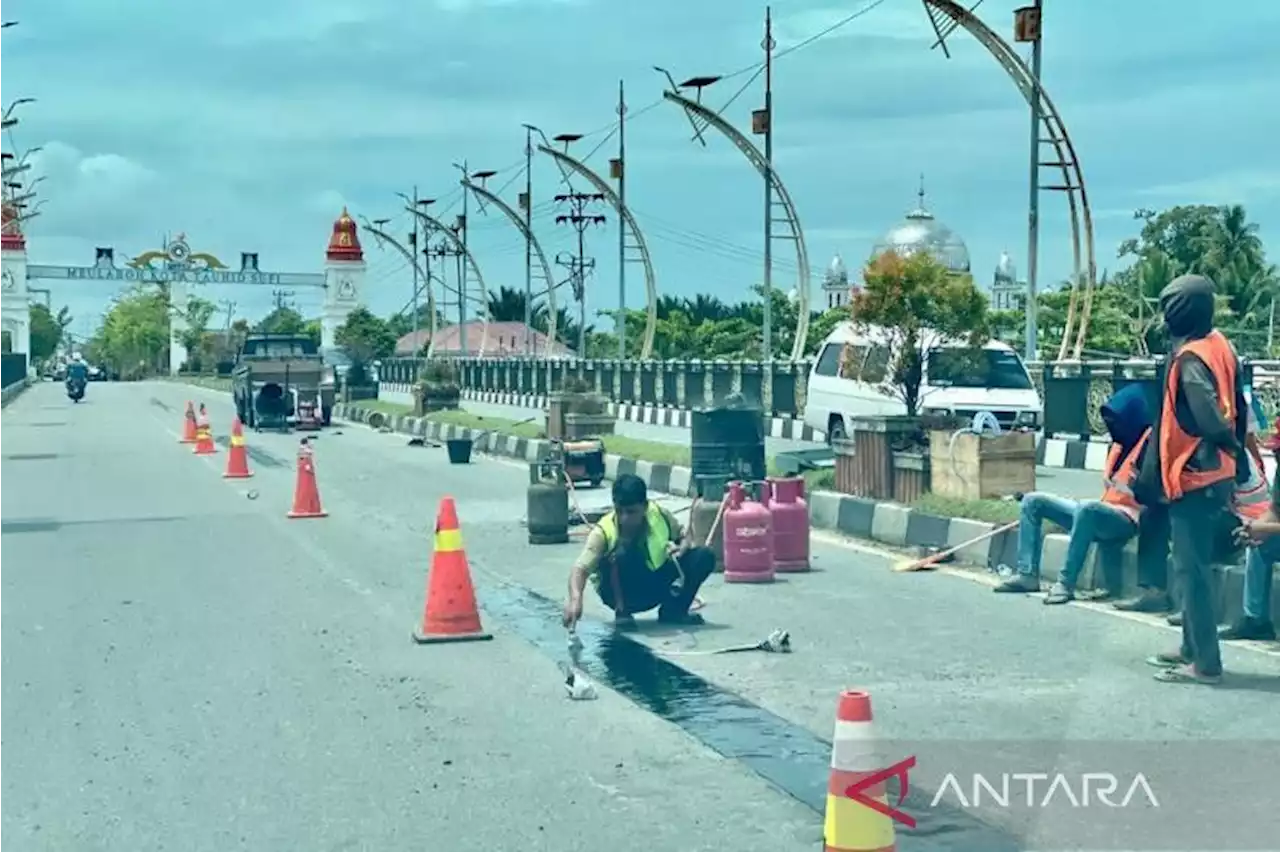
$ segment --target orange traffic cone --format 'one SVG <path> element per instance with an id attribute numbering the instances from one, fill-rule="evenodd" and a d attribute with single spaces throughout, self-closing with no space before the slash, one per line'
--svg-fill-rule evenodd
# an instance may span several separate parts
<path id="1" fill-rule="evenodd" d="M 211 428 L 208 415 L 205 406 L 201 403 L 196 422 L 196 442 L 193 454 L 200 455 L 215 455 L 217 451 L 213 441 Z"/>
<path id="2" fill-rule="evenodd" d="M 297 460 L 297 476 L 293 507 L 286 517 L 295 519 L 324 517 L 329 514 L 322 508 L 317 486 L 312 450 L 307 439 L 303 439 L 300 444 Z"/>
<path id="3" fill-rule="evenodd" d="M 248 478 L 253 475 L 248 466 L 247 454 L 241 421 L 237 415 L 233 420 L 229 443 L 230 447 L 229 451 L 227 467 L 223 478 Z"/>
<path id="4" fill-rule="evenodd" d="M 463 545 L 455 504 L 452 497 L 445 497 L 441 501 L 437 517 L 433 556 L 429 573 L 427 595 L 421 625 L 412 632 L 416 642 L 425 643 L 489 640 L 493 636 L 482 629 L 474 589 Z"/>
<path id="5" fill-rule="evenodd" d="M 824 852 L 845 852 L 849 850 L 892 852 L 896 849 L 895 822 L 899 821 L 914 828 L 915 820 L 888 804 L 885 781 L 894 776 L 900 780 L 898 806 L 907 788 L 907 773 L 915 761 L 913 757 L 886 769 L 885 759 L 877 753 L 872 724 L 871 700 L 868 692 L 846 691 L 841 694 L 837 708 L 824 827 Z"/>
<path id="6" fill-rule="evenodd" d="M 179 443 L 188 444 L 194 444 L 197 440 L 197 434 L 196 417 L 192 402 L 188 401 L 186 407 L 184 418 L 183 433 Z"/>

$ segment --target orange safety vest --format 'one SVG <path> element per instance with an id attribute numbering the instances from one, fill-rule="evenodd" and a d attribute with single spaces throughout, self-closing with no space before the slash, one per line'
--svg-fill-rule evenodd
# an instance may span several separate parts
<path id="1" fill-rule="evenodd" d="M 1104 491 L 1100 501 L 1118 510 L 1137 523 L 1142 508 L 1133 495 L 1132 487 L 1137 459 L 1152 432 L 1149 427 L 1126 455 L 1121 456 L 1123 447 L 1118 443 L 1112 443 L 1104 468 Z"/>
<path id="2" fill-rule="evenodd" d="M 1187 465 L 1203 439 L 1184 432 L 1177 421 L 1176 402 L 1180 376 L 1180 356 L 1187 351 L 1201 359 L 1211 371 L 1224 419 L 1231 424 L 1235 417 L 1234 405 L 1237 359 L 1230 343 L 1220 332 L 1213 330 L 1206 337 L 1188 342 L 1171 357 L 1163 397 L 1159 443 L 1162 466 L 1161 476 L 1165 493 L 1170 502 L 1178 500 L 1187 492 L 1202 489 L 1215 483 L 1235 478 L 1236 465 L 1233 453 L 1219 449 L 1219 466 L 1216 470 L 1200 471 L 1188 470 Z"/>
<path id="3" fill-rule="evenodd" d="M 1242 484 L 1237 484 L 1234 497 L 1234 508 L 1236 513 L 1251 520 L 1258 520 L 1265 516 L 1271 507 L 1270 490 L 1261 456 L 1250 449 L 1247 456 L 1250 468 L 1248 481 Z"/>

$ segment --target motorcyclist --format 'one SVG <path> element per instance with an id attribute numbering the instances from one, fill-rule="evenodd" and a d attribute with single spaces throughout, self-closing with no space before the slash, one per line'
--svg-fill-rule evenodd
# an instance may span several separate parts
<path id="1" fill-rule="evenodd" d="M 77 352 L 73 354 L 72 361 L 68 364 L 66 381 L 68 389 L 77 384 L 79 384 L 82 394 L 87 386 L 88 378 L 88 365 L 85 363 L 81 354 Z"/>

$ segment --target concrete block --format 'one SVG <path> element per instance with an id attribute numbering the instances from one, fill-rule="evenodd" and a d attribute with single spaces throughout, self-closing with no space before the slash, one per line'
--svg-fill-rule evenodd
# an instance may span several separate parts
<path id="1" fill-rule="evenodd" d="M 605 466 L 606 478 L 612 480 L 617 478 L 621 457 L 615 454 L 605 454 Z"/>
<path id="2" fill-rule="evenodd" d="M 949 526 L 946 547 L 954 547 L 990 531 L 995 528 L 994 524 L 963 518 L 952 518 Z M 956 554 L 956 562 L 986 567 L 990 566 L 992 543 L 1000 536 L 996 536 L 962 548 Z"/>
<path id="3" fill-rule="evenodd" d="M 510 448 L 512 440 L 510 435 L 505 434 L 495 434 L 494 453 L 502 456 L 510 455 Z"/>
<path id="4" fill-rule="evenodd" d="M 816 491 L 809 496 L 808 501 L 811 527 L 830 530 L 838 530 L 837 523 L 840 509 L 841 497 L 838 493 L 826 491 Z"/>
<path id="5" fill-rule="evenodd" d="M 534 462 L 541 458 L 544 453 L 549 451 L 550 447 L 550 441 L 539 439 L 535 439 L 528 442 L 523 458 L 529 462 Z"/>
<path id="6" fill-rule="evenodd" d="M 652 465 L 648 488 L 652 491 L 662 493 L 670 493 L 670 485 L 672 466 L 668 464 L 656 463 Z"/>
<path id="7" fill-rule="evenodd" d="M 620 476 L 627 474 L 636 474 L 637 462 L 634 458 L 620 457 L 618 463 L 618 468 L 617 475 Z"/>
<path id="8" fill-rule="evenodd" d="M 1068 542 L 1068 536 L 1064 534 L 1051 534 L 1044 537 L 1041 564 L 1041 580 L 1051 583 L 1060 579 Z"/>
<path id="9" fill-rule="evenodd" d="M 937 516 L 918 511 L 913 511 L 909 513 L 905 535 L 905 544 L 909 546 L 918 546 L 941 547 L 947 543 L 952 518 Z"/>
<path id="10" fill-rule="evenodd" d="M 642 479 L 651 490 L 653 490 L 653 485 L 652 481 L 653 473 L 653 463 L 641 460 L 636 460 L 634 473 Z"/>
<path id="11" fill-rule="evenodd" d="M 681 466 L 673 466 L 671 469 L 668 490 L 671 493 L 689 497 L 693 492 L 692 483 L 692 469 Z"/>
<path id="12" fill-rule="evenodd" d="M 872 523 L 871 537 L 879 541 L 900 547 L 906 543 L 906 536 L 911 510 L 904 506 L 886 503 L 880 503 L 875 506 Z"/>
<path id="13" fill-rule="evenodd" d="M 874 517 L 877 504 L 873 501 L 842 494 L 839 498 L 839 505 L 836 524 L 840 532 L 851 536 L 867 538 L 872 537 Z"/>

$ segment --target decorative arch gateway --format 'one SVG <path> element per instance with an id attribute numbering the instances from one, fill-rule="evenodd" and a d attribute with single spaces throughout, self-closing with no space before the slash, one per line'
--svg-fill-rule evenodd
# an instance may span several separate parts
<path id="1" fill-rule="evenodd" d="M 639 359 L 646 360 L 651 358 L 656 329 L 657 313 L 657 294 L 655 273 L 646 241 L 630 209 L 623 204 L 618 194 L 603 178 L 579 160 L 568 154 L 544 144 L 538 147 L 539 152 L 551 156 L 567 180 L 570 171 L 583 177 L 596 188 L 614 208 L 631 237 L 631 246 L 636 256 L 631 260 L 641 262 L 644 272 L 646 295 L 646 323 Z"/>
<path id="2" fill-rule="evenodd" d="M 523 218 L 497 195 L 485 187 L 463 179 L 462 186 L 476 195 L 480 202 L 482 212 L 486 203 L 494 206 L 514 225 L 529 243 L 541 269 L 535 270 L 535 274 L 541 274 L 545 288 L 544 292 L 548 300 L 548 342 L 555 344 L 557 329 L 557 307 L 555 297 L 556 283 L 547 258 L 538 240 Z M 531 199 L 526 199 L 525 204 L 531 204 Z M 540 294 L 534 292 L 535 297 Z"/>
<path id="3" fill-rule="evenodd" d="M 804 356 L 809 321 L 810 287 L 811 276 L 806 244 L 797 211 L 789 193 L 775 168 L 771 167 L 763 154 L 752 141 L 710 107 L 670 90 L 665 90 L 663 98 L 680 106 L 692 117 L 696 115 L 707 126 L 715 127 L 739 149 L 762 176 L 769 180 L 783 212 L 783 222 L 789 230 L 790 234 L 774 234 L 775 238 L 792 240 L 795 246 L 797 269 L 798 313 L 796 335 L 790 357 L 791 362 L 801 360 Z"/>
<path id="4" fill-rule="evenodd" d="M 426 357 L 430 358 L 433 354 L 437 329 L 437 314 L 434 296 L 434 289 L 419 263 L 413 252 L 383 230 L 366 222 L 361 226 L 376 239 L 379 246 L 389 245 L 396 249 L 417 272 L 418 280 L 425 282 L 426 306 L 429 316 L 429 325 Z"/>
<path id="5" fill-rule="evenodd" d="M 259 269 L 259 255 L 255 252 L 241 252 L 239 270 L 234 269 L 210 252 L 193 252 L 184 233 L 165 239 L 163 248 L 146 251 L 117 266 L 113 247 L 97 247 L 93 266 L 58 266 L 27 263 L 25 239 L 7 238 L 3 249 L 6 307 L 11 290 L 14 300 L 29 301 L 29 280 L 93 281 L 167 285 L 170 308 L 170 371 L 176 373 L 189 355 L 180 338 L 187 329 L 188 287 L 193 284 L 248 285 L 279 287 L 310 287 L 324 290 L 321 318 L 321 347 L 335 347 L 335 332 L 360 303 L 366 269 L 355 223 L 345 208 L 334 224 L 325 255 L 324 272 L 317 273 L 264 272 Z"/>
<path id="6" fill-rule="evenodd" d="M 475 277 L 479 292 L 477 302 L 482 308 L 480 315 L 482 326 L 482 335 L 477 355 L 482 357 L 487 345 L 488 323 L 488 292 L 482 273 L 473 255 L 455 229 L 450 227 L 443 222 L 412 206 L 405 206 L 405 210 L 420 219 L 430 230 L 439 232 L 463 258 L 466 266 Z M 457 292 L 460 300 L 466 288 L 459 286 Z M 466 223 L 462 221 L 462 227 L 466 227 Z M 464 277 L 468 273 L 464 271 Z"/>
<path id="7" fill-rule="evenodd" d="M 1095 248 L 1092 218 L 1085 181 L 1074 146 L 1059 112 L 1042 85 L 1038 84 L 1030 70 L 1012 47 L 972 13 L 952 0 L 921 0 L 938 37 L 934 47 L 941 46 L 947 57 L 946 37 L 957 28 L 964 28 L 986 48 L 1010 77 L 1029 104 L 1034 105 L 1038 98 L 1045 134 L 1055 153 L 1055 160 L 1041 165 L 1060 168 L 1064 183 L 1040 188 L 1065 193 L 1068 203 L 1073 254 L 1073 276 L 1065 328 L 1058 355 L 1059 360 L 1065 360 L 1072 330 L 1079 310 L 1079 324 L 1072 351 L 1073 357 L 1079 359 L 1088 329 L 1096 280 Z M 1079 296 L 1082 280 L 1084 284 L 1083 302 Z M 940 25 L 940 17 L 949 21 Z"/>

